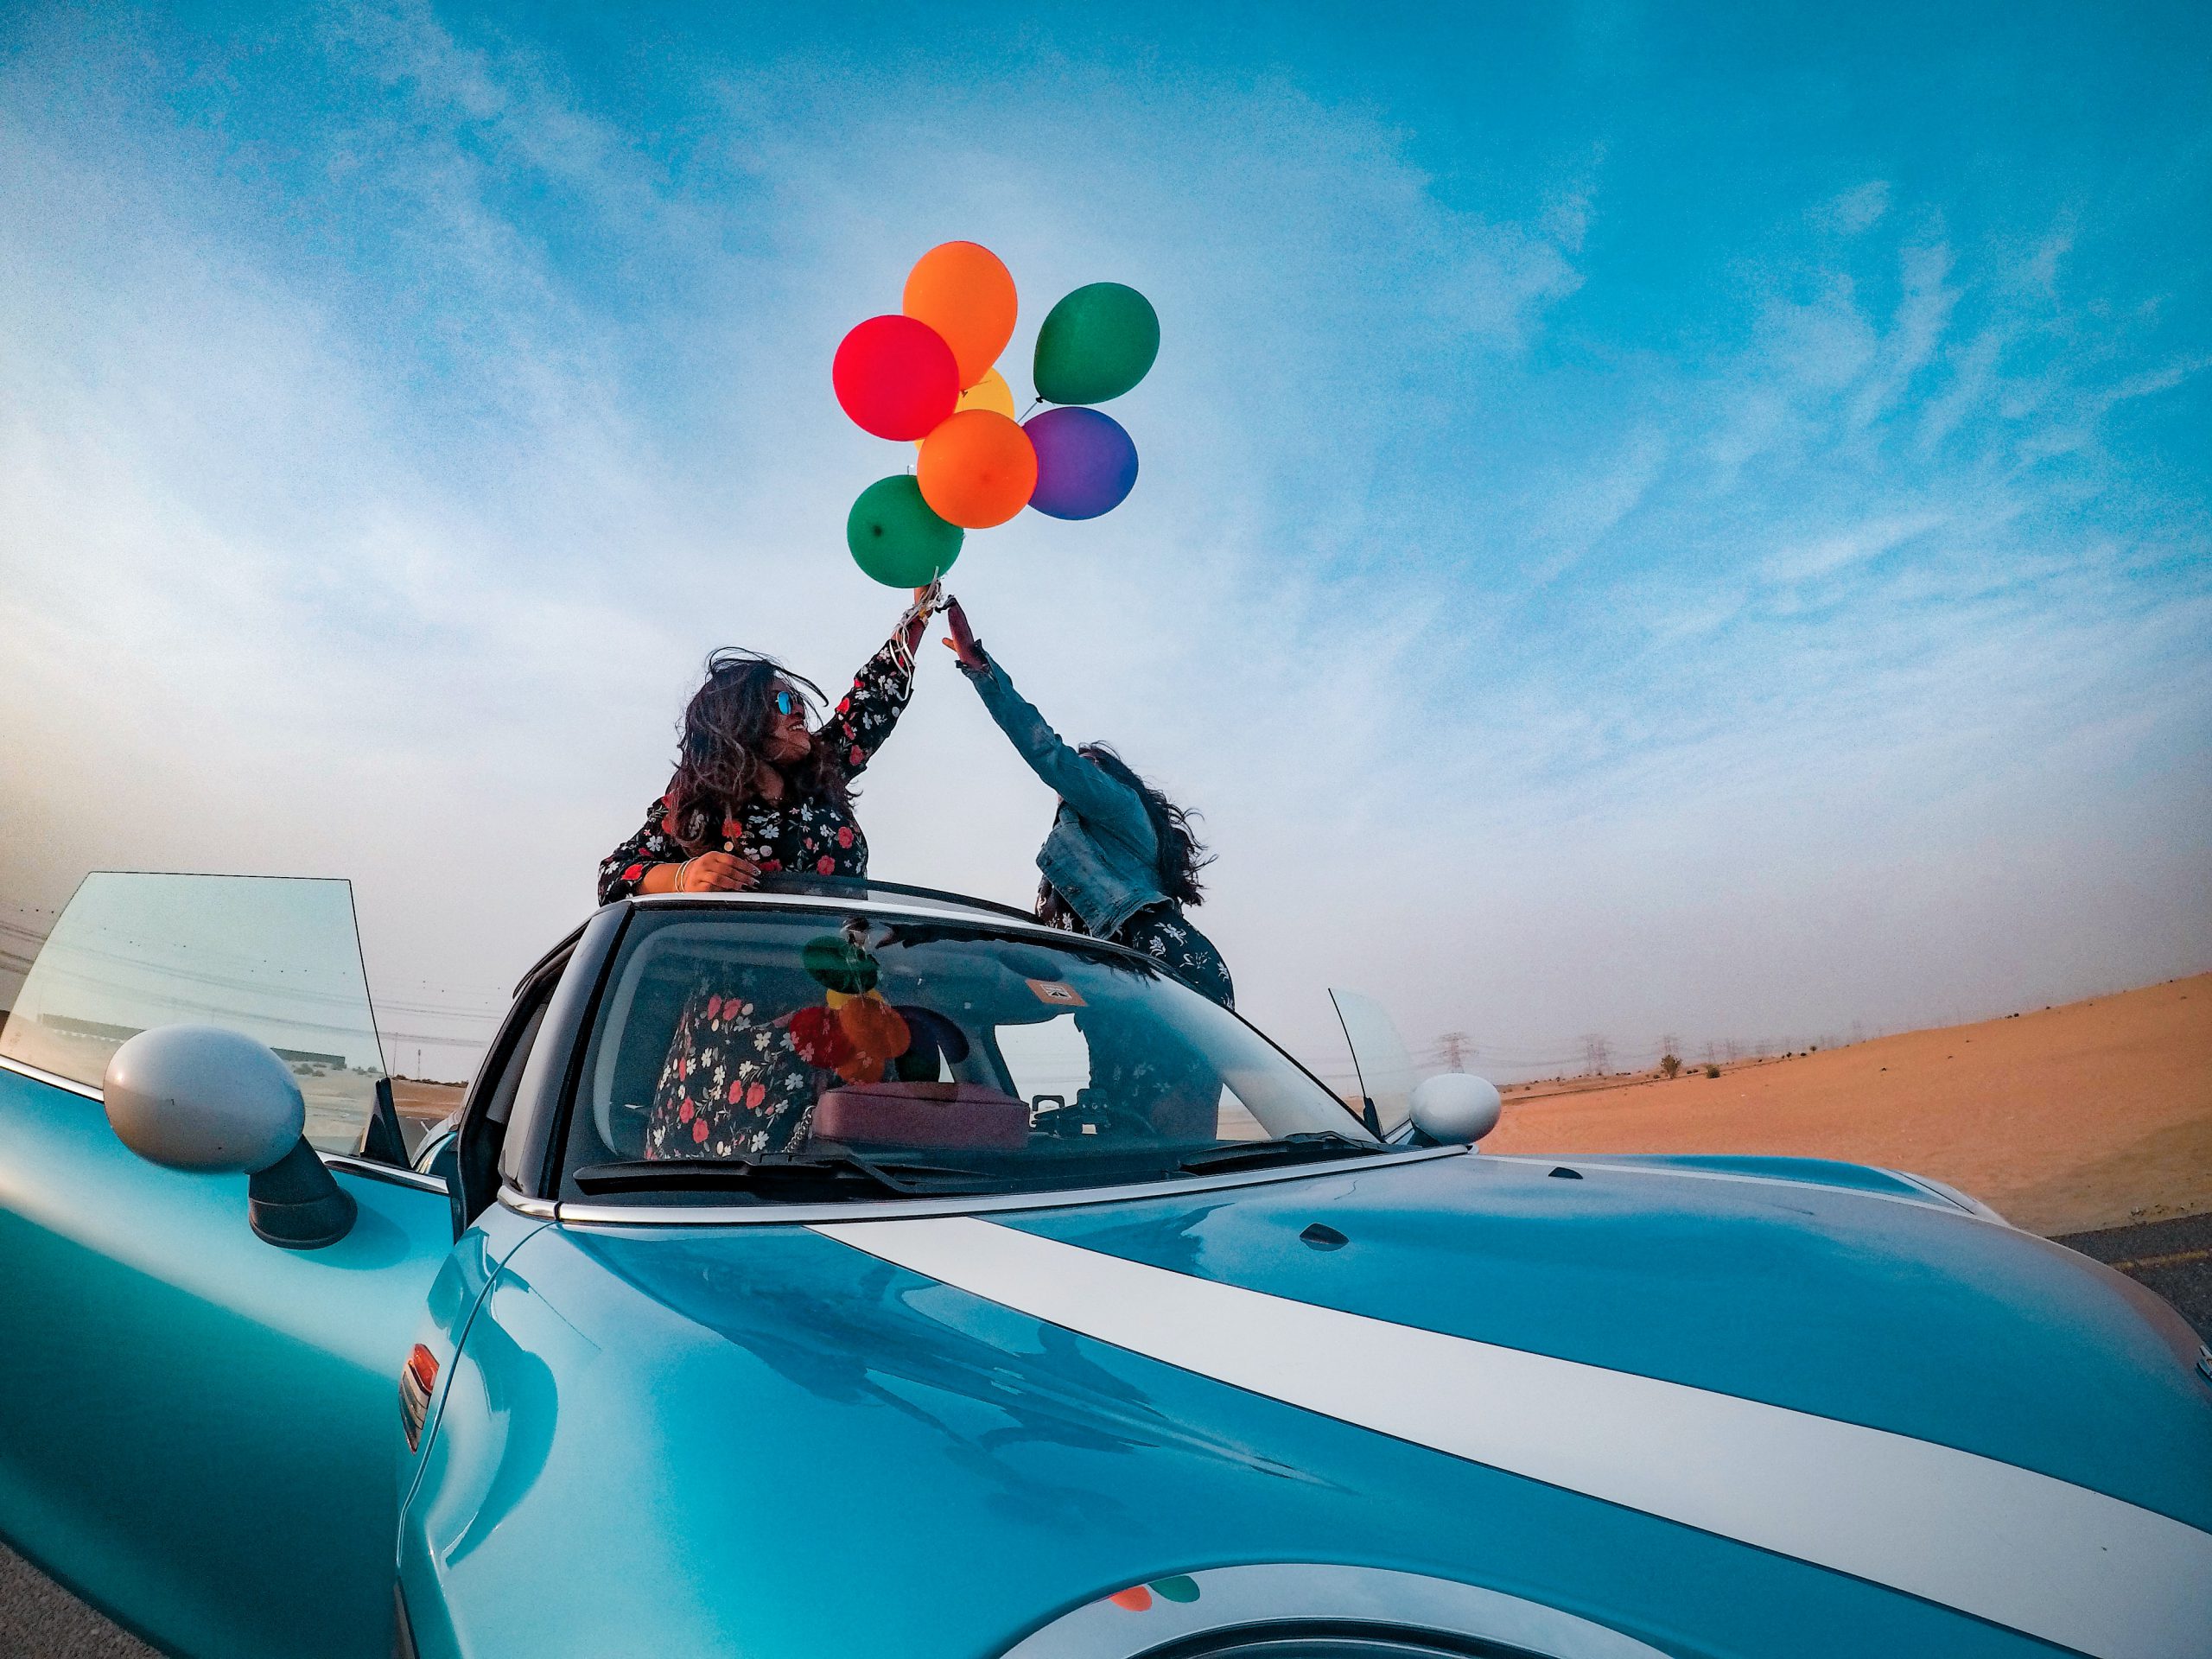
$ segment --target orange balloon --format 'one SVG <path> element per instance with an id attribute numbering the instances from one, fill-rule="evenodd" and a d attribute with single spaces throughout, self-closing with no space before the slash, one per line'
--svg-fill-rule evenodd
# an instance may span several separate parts
<path id="1" fill-rule="evenodd" d="M 906 1052 L 911 1043 L 911 1031 L 905 1018 L 872 991 L 863 995 L 849 997 L 836 1004 L 833 1020 L 838 1033 L 849 1046 L 849 1051 L 834 1067 L 845 1082 L 856 1084 L 880 1081 L 889 1061 Z"/>
<path id="2" fill-rule="evenodd" d="M 929 325 L 952 347 L 962 389 L 972 386 L 989 371 L 1011 339 L 1017 315 L 1017 295 L 1010 272 L 992 251 L 973 242 L 951 241 L 931 249 L 917 262 L 906 282 L 902 306 L 904 315 Z"/>
<path id="3" fill-rule="evenodd" d="M 880 1064 L 903 1054 L 911 1045 L 911 1029 L 902 1015 L 875 993 L 849 999 L 836 1010 L 835 1017 L 838 1028 L 857 1054 L 874 1058 Z"/>
<path id="4" fill-rule="evenodd" d="M 989 410 L 1018 420 L 1013 391 L 1001 374 L 994 368 L 987 371 L 982 378 L 960 395 L 956 410 L 981 409 Z M 915 440 L 918 451 L 922 440 Z"/>
<path id="5" fill-rule="evenodd" d="M 1036 454 L 1026 432 L 1011 418 L 988 410 L 967 410 L 947 417 L 922 441 L 917 478 L 925 501 L 940 518 L 966 529 L 999 525 L 1020 512 L 1034 490 L 1037 476 Z"/>

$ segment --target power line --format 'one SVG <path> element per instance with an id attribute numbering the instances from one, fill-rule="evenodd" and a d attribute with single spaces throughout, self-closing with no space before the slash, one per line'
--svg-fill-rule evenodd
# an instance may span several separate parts
<path id="1" fill-rule="evenodd" d="M 500 1018 L 509 1004 L 505 999 L 474 1007 L 405 1001 L 385 1001 L 369 996 L 365 985 L 362 992 L 314 990 L 303 986 L 287 986 L 267 979 L 208 971 L 154 957 L 69 942 L 60 948 L 72 954 L 145 971 L 167 980 L 183 981 L 213 988 L 274 996 L 295 1002 L 351 1007 L 365 1001 L 378 1010 L 488 1023 Z M 0 929 L 43 944 L 48 937 L 0 920 Z M 29 968 L 34 961 L 0 946 L 0 955 Z M 95 976 L 78 970 L 71 976 L 99 983 Z M 58 960 L 52 965 L 65 972 L 72 971 Z"/>

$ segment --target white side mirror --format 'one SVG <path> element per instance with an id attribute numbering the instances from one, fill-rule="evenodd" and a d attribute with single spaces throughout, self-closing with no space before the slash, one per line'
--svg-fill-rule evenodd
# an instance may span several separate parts
<path id="1" fill-rule="evenodd" d="M 1447 1073 L 1427 1079 L 1414 1089 L 1410 1099 L 1410 1119 L 1420 1134 L 1437 1144 L 1473 1144 L 1496 1127 L 1503 1108 L 1498 1089 L 1482 1077 L 1463 1073 Z"/>
<path id="2" fill-rule="evenodd" d="M 207 1026 L 175 1025 L 141 1032 L 118 1048 L 105 1071 L 104 1092 L 108 1118 L 118 1138 L 142 1157 L 168 1168 L 213 1173 L 256 1172 L 276 1163 L 300 1140 L 304 1126 L 304 1103 L 299 1086 L 281 1058 L 262 1043 L 235 1031 Z"/>
<path id="3" fill-rule="evenodd" d="M 108 1118 L 118 1137 L 136 1154 L 157 1165 L 185 1172 L 249 1173 L 249 1219 L 257 1236 L 288 1249 L 314 1249 L 335 1242 L 351 1230 L 357 1209 L 304 1139 L 304 1103 L 300 1089 L 285 1063 L 266 1046 L 240 1033 L 216 1027 L 177 1025 L 143 1031 L 118 1047 L 105 1068 L 103 1090 Z"/>

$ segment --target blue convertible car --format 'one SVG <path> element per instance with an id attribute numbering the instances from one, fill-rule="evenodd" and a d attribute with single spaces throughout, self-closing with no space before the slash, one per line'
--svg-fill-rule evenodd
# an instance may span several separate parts
<path id="1" fill-rule="evenodd" d="M 1166 1659 L 1411 1656 L 2184 1659 L 2212 1653 L 2212 1357 L 2157 1298 L 1935 1183 L 1866 1167 L 1779 1160 L 1476 1155 L 1496 1096 L 1465 1078 L 1350 1108 L 1249 1026 L 1126 953 L 980 902 L 885 887 L 631 900 L 601 911 L 527 975 L 455 1121 L 411 1147 L 392 1111 L 343 883 L 116 874 L 89 878 L 46 944 L 0 1039 L 0 1289 L 9 1378 L 0 1423 L 0 1537 L 168 1653 L 200 1659 Z"/>

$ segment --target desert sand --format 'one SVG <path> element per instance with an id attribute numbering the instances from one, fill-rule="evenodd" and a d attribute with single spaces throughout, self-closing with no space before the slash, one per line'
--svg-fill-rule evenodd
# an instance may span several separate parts
<path id="1" fill-rule="evenodd" d="M 396 1111 L 410 1123 L 410 1142 L 415 1130 L 426 1131 L 459 1107 L 467 1091 L 462 1085 L 429 1082 L 400 1077 L 391 1080 Z"/>
<path id="2" fill-rule="evenodd" d="M 1552 1153 L 1760 1153 L 1838 1159 L 1912 1171 L 1946 1181 L 1984 1200 L 2020 1227 L 2054 1236 L 2212 1210 L 2212 974 L 1979 1023 L 1906 1033 L 1837 1049 L 1726 1066 L 1715 1079 L 1696 1068 L 1674 1081 L 1626 1077 L 1605 1084 L 1517 1085 L 1505 1090 L 1505 1116 L 1484 1150 Z"/>

